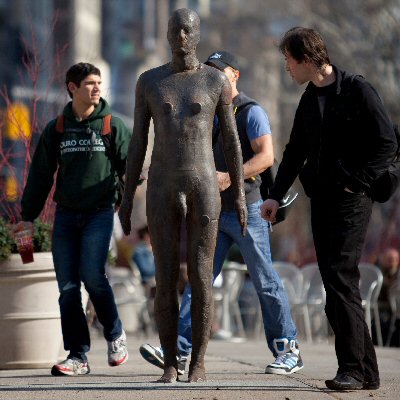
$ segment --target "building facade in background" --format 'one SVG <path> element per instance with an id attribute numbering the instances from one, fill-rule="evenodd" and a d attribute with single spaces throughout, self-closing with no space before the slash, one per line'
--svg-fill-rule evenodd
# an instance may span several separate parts
<path id="1" fill-rule="evenodd" d="M 128 126 L 133 126 L 134 92 L 137 79 L 141 72 L 166 62 L 169 58 L 166 35 L 169 16 L 175 8 L 191 7 L 205 17 L 209 12 L 210 0 L 34 0 L 0 0 L 0 52 L 3 61 L 0 65 L 0 108 L 5 123 L 0 125 L 1 142 L 0 167 L 0 216 L 13 220 L 19 217 L 19 202 L 29 164 L 29 158 L 35 147 L 40 133 L 48 121 L 60 113 L 68 99 L 64 82 L 66 68 L 80 61 L 89 62 L 99 67 L 102 73 L 102 94 L 112 106 L 113 112 L 123 118 Z M 144 223 L 144 194 L 138 193 L 137 212 L 140 223 Z"/>
<path id="2" fill-rule="evenodd" d="M 338 0 L 334 2 L 296 2 L 287 0 L 162 0 L 0 0 L 0 165 L 0 216 L 18 215 L 19 199 L 26 176 L 27 166 L 41 131 L 46 123 L 60 113 L 68 98 L 64 83 L 65 71 L 72 64 L 81 61 L 88 61 L 100 67 L 103 75 L 103 93 L 115 112 L 132 128 L 133 122 L 134 92 L 138 76 L 144 71 L 167 62 L 170 58 L 167 31 L 168 19 L 174 9 L 185 7 L 195 10 L 201 17 L 202 33 L 197 54 L 204 61 L 211 52 L 224 49 L 238 56 L 241 66 L 240 88 L 266 108 L 270 117 L 276 155 L 279 160 L 289 136 L 297 103 L 304 88 L 297 88 L 286 75 L 282 59 L 276 47 L 280 35 L 292 26 L 302 25 L 316 28 L 325 38 L 334 62 L 349 70 L 364 74 L 380 92 L 394 119 L 398 124 L 400 83 L 398 79 L 400 64 L 400 0 L 383 1 L 369 0 Z M 293 259 L 304 261 L 309 248 L 313 248 L 308 219 L 308 205 L 298 184 L 300 195 L 296 210 L 285 223 L 278 225 L 272 239 L 273 254 L 282 259 L 293 253 Z M 366 248 L 368 254 L 374 254 L 384 245 L 400 246 L 400 221 L 399 192 L 394 200 L 374 208 L 371 232 L 367 236 Z M 145 183 L 138 191 L 135 198 L 134 219 L 139 226 L 145 224 Z"/>

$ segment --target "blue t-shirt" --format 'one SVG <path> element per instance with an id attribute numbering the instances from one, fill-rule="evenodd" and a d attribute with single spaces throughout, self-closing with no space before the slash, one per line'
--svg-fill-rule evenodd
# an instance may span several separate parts
<path id="1" fill-rule="evenodd" d="M 272 134 L 269 120 L 267 114 L 261 106 L 257 105 L 254 105 L 249 108 L 246 118 L 247 134 L 250 141 L 265 135 L 266 134 Z"/>

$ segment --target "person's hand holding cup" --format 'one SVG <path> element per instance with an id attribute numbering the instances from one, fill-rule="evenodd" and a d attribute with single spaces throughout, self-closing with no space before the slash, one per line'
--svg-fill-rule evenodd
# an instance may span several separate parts
<path id="1" fill-rule="evenodd" d="M 34 261 L 33 254 L 33 226 L 32 222 L 26 221 L 22 221 L 15 225 L 13 231 L 14 238 L 17 248 L 22 260 L 23 264 L 26 264 Z"/>

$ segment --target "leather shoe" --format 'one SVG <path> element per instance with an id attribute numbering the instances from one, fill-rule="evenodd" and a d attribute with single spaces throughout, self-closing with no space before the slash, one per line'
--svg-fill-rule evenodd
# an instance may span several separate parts
<path id="1" fill-rule="evenodd" d="M 325 383 L 328 388 L 332 390 L 359 390 L 364 388 L 364 382 L 358 380 L 347 374 L 343 373 L 339 374 L 337 374 L 335 378 L 331 380 L 326 380 Z"/>
<path id="2" fill-rule="evenodd" d="M 380 382 L 378 381 L 364 381 L 363 384 L 363 389 L 368 390 L 375 390 L 379 389 L 380 385 Z"/>

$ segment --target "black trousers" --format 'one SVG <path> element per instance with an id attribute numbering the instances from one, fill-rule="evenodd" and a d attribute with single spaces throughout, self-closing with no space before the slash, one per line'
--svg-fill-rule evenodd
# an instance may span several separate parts
<path id="1" fill-rule="evenodd" d="M 338 362 L 338 373 L 347 373 L 360 381 L 379 382 L 379 374 L 375 350 L 368 329 L 362 307 L 359 286 L 360 275 L 358 267 L 373 203 L 369 197 L 363 194 L 349 193 L 343 190 L 321 197 L 313 197 L 311 201 L 311 219 L 314 242 L 320 271 L 326 291 L 326 315 L 335 335 L 335 349 Z"/>

